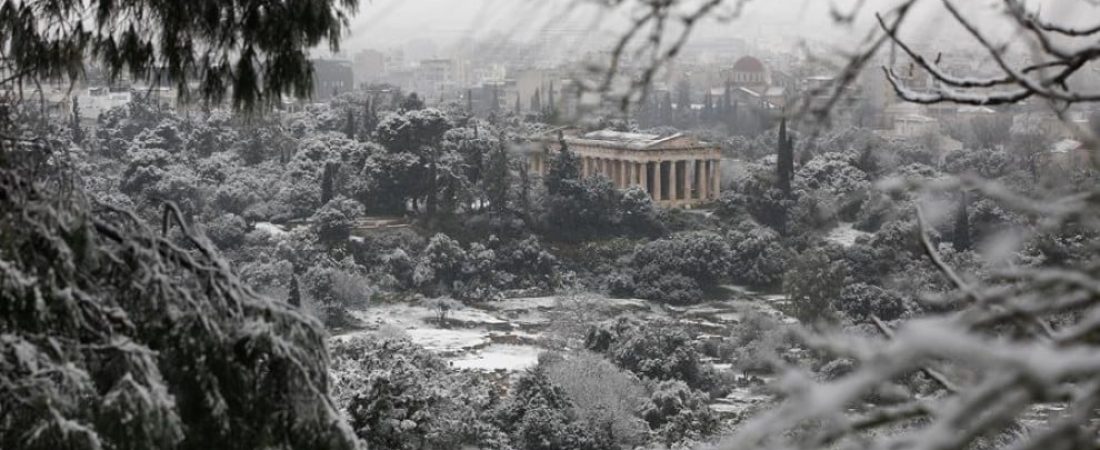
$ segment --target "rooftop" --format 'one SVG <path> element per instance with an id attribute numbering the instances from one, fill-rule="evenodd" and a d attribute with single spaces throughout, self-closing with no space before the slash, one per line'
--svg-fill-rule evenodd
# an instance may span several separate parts
<path id="1" fill-rule="evenodd" d="M 557 141 L 558 131 L 563 131 L 567 142 L 583 146 L 638 150 L 667 149 L 694 149 L 708 147 L 710 145 L 681 133 L 666 135 L 621 132 L 607 129 L 583 133 L 572 132 L 562 129 L 552 131 L 542 134 L 541 141 Z"/>
<path id="2" fill-rule="evenodd" d="M 758 58 L 747 56 L 740 59 L 734 64 L 733 69 L 734 71 L 747 72 L 765 72 L 766 70 L 764 65 Z"/>

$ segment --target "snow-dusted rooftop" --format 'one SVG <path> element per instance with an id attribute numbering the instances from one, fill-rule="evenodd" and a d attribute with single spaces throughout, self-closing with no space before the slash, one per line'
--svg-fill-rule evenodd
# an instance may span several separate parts
<path id="1" fill-rule="evenodd" d="M 635 144 L 639 144 L 656 141 L 662 138 L 658 135 L 637 133 L 621 132 L 610 130 L 601 130 L 587 133 L 581 137 L 585 139 L 611 141 Z"/>
<path id="2" fill-rule="evenodd" d="M 566 130 L 553 130 L 543 134 L 537 139 L 546 142 L 556 142 L 558 138 L 558 131 L 563 132 L 566 141 L 579 147 L 594 147 L 633 150 L 670 150 L 693 149 L 708 149 L 714 146 L 682 133 L 677 133 L 665 136 L 653 134 L 622 132 L 611 130 L 602 130 L 582 133 Z"/>

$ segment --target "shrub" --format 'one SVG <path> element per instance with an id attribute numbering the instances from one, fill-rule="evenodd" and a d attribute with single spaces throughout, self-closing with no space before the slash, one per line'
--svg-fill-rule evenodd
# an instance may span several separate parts
<path id="1" fill-rule="evenodd" d="M 636 294 L 644 298 L 666 301 L 679 304 L 697 303 L 702 297 L 702 289 L 712 286 L 729 271 L 731 256 L 728 244 L 721 236 L 711 232 L 690 232 L 676 235 L 672 237 L 651 242 L 637 249 L 633 256 L 632 263 L 636 271 Z"/>
<path id="2" fill-rule="evenodd" d="M 700 355 L 685 330 L 671 322 L 659 320 L 641 323 L 625 318 L 604 322 L 590 329 L 586 337 L 585 348 L 592 351 L 606 355 L 615 364 L 640 376 L 657 380 L 665 380 L 674 379 L 683 381 L 694 387 L 700 386 L 704 381 L 705 375 L 699 361 Z"/>
<path id="3" fill-rule="evenodd" d="M 332 369 L 335 400 L 345 412 L 356 433 L 372 448 L 397 450 L 446 449 L 469 445 L 485 448 L 500 448 L 506 439 L 492 423 L 491 413 L 500 399 L 491 383 L 476 375 L 450 371 L 445 362 L 437 356 L 406 340 L 383 339 L 359 339 L 334 345 L 332 349 Z"/>
<path id="4" fill-rule="evenodd" d="M 547 358 L 550 362 L 545 364 L 547 375 L 554 384 L 561 387 L 573 404 L 579 419 L 586 421 L 590 428 L 607 432 L 617 445 L 631 447 L 640 443 L 647 430 L 646 424 L 637 415 L 646 405 L 646 391 L 635 376 L 619 368 L 601 356 L 593 353 L 584 352 L 555 358 Z"/>
<path id="5" fill-rule="evenodd" d="M 845 286 L 842 290 L 838 299 L 835 303 L 836 309 L 856 321 L 868 321 L 872 315 L 886 321 L 890 321 L 900 318 L 908 312 L 904 299 L 895 292 L 876 286 L 860 283 Z"/>
<path id="6" fill-rule="evenodd" d="M 677 380 L 666 380 L 655 384 L 649 399 L 649 405 L 642 411 L 642 416 L 665 444 L 670 446 L 683 441 L 697 441 L 713 434 L 718 430 L 719 422 L 717 415 L 709 408 L 709 400 L 705 394 L 693 390 L 684 382 Z"/>

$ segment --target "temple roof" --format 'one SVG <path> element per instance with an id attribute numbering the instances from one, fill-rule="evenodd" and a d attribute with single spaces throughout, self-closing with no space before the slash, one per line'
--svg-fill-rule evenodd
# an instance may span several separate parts
<path id="1" fill-rule="evenodd" d="M 566 142 L 573 145 L 634 150 L 664 150 L 687 149 L 710 148 L 709 144 L 681 133 L 677 133 L 665 136 L 650 134 L 623 132 L 611 130 L 601 130 L 584 133 L 580 133 L 575 130 L 558 129 L 545 133 L 538 139 L 545 142 L 556 141 L 559 131 L 563 132 Z"/>

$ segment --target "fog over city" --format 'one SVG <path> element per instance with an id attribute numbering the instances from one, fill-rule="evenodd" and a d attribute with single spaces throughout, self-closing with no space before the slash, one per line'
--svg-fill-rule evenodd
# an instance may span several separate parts
<path id="1" fill-rule="evenodd" d="M 1069 450 L 1100 446 L 1100 1 L 1085 0 L 0 0 L 0 450 L 453 450 L 840 450 Z"/>

